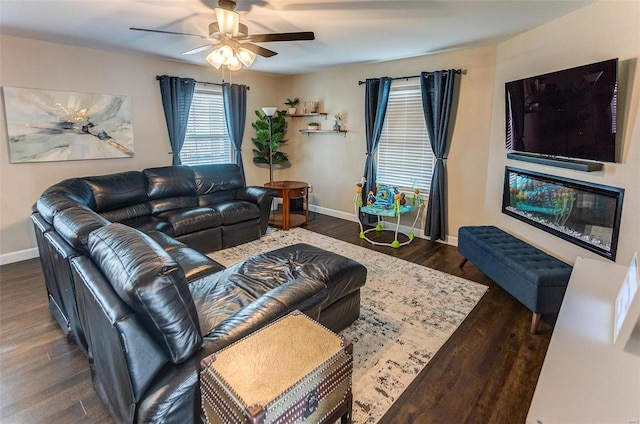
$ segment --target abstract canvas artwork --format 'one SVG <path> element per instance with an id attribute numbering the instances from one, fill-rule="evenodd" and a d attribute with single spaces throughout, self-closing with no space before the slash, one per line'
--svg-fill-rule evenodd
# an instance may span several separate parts
<path id="1" fill-rule="evenodd" d="M 60 161 L 134 157 L 133 127 L 131 117 L 131 104 L 128 96 L 7 87 L 3 87 L 3 92 L 11 163 Z"/>

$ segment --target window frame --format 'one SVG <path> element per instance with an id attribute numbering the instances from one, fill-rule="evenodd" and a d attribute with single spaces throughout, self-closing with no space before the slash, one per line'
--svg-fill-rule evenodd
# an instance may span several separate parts
<path id="1" fill-rule="evenodd" d="M 435 157 L 432 150 L 424 119 L 421 100 L 421 90 L 419 80 L 394 82 L 391 86 L 385 119 L 376 156 L 378 173 L 376 182 L 392 186 L 397 186 L 401 192 L 412 193 L 416 187 L 414 183 L 408 184 L 410 177 L 415 176 L 416 167 L 420 166 L 424 171 L 417 184 L 422 194 L 429 194 L 435 163 Z M 388 178 L 393 169 L 395 173 L 399 166 L 403 171 L 399 178 Z M 396 151 L 393 157 L 386 157 L 392 148 L 399 149 L 404 149 L 404 153 Z M 424 168 L 424 161 L 431 158 L 430 166 Z M 418 159 L 413 159 L 413 152 L 419 152 Z M 391 142 L 395 138 L 401 138 L 401 141 Z M 407 112 L 416 112 L 411 114 L 407 119 Z M 396 127 L 392 130 L 389 126 Z"/>
<path id="2" fill-rule="evenodd" d="M 180 152 L 181 164 L 190 166 L 204 164 L 233 163 L 235 151 L 227 130 L 222 91 L 222 87 L 216 85 L 197 83 L 194 91 L 194 95 L 189 113 L 189 118 L 183 146 Z M 196 134 L 198 124 L 204 127 Z M 223 147 L 215 143 L 225 143 Z M 193 109 L 200 106 L 200 110 Z M 194 123 L 194 119 L 199 120 Z M 194 113 L 198 114 L 197 118 Z"/>

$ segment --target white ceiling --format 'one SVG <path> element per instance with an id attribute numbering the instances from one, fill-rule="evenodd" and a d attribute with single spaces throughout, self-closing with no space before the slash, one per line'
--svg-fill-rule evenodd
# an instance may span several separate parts
<path id="1" fill-rule="evenodd" d="M 248 26 L 250 34 L 280 32 L 313 31 L 316 37 L 314 41 L 280 42 L 264 43 L 260 45 L 280 53 L 272 58 L 257 58 L 251 69 L 270 73 L 289 74 L 304 73 L 339 64 L 380 61 L 426 54 L 446 50 L 493 44 L 571 12 L 595 0 L 512 0 L 508 1 L 490 0 L 357 0 L 347 1 L 273 0 L 237 0 L 237 10 L 241 16 L 241 22 Z M 132 27 L 207 35 L 209 23 L 216 20 L 213 8 L 217 6 L 217 0 L 0 0 L 0 31 L 5 34 L 111 51 L 144 54 L 192 63 L 205 64 L 206 52 L 185 56 L 179 53 L 207 43 L 195 37 L 137 32 L 128 29 Z"/>

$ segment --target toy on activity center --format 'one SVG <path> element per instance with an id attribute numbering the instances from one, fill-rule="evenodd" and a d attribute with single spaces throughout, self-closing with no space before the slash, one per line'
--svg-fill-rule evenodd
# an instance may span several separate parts
<path id="1" fill-rule="evenodd" d="M 374 197 L 373 191 L 369 191 L 367 198 L 367 206 L 360 206 L 361 212 L 381 216 L 388 216 L 395 217 L 401 214 L 412 211 L 415 207 L 419 207 L 420 200 L 418 195 L 420 190 L 414 191 L 414 197 L 411 205 L 407 205 L 407 202 L 405 193 L 401 193 L 397 187 L 377 183 L 376 186 L 376 193 Z M 361 193 L 361 187 L 357 187 L 357 193 Z"/>

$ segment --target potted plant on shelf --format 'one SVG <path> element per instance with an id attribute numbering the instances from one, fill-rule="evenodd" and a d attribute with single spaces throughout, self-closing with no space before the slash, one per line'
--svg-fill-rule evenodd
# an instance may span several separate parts
<path id="1" fill-rule="evenodd" d="M 295 115 L 297 110 L 296 108 L 297 104 L 299 104 L 300 101 L 298 97 L 294 97 L 296 98 L 290 99 L 288 98 L 286 102 L 283 103 L 288 106 L 288 114 L 291 115 Z"/>
<path id="2" fill-rule="evenodd" d="M 277 165 L 285 163 L 289 161 L 287 154 L 278 150 L 281 146 L 285 144 L 284 136 L 287 128 L 286 121 L 284 117 L 286 111 L 276 111 L 276 114 L 272 117 L 271 128 L 271 134 L 269 134 L 269 117 L 256 109 L 255 113 L 258 119 L 251 124 L 256 133 L 256 137 L 251 139 L 256 148 L 252 149 L 253 153 L 253 162 L 256 164 L 270 164 Z M 271 157 L 270 154 L 270 146 L 271 148 Z"/>
<path id="3" fill-rule="evenodd" d="M 316 122 L 309 122 L 308 125 L 307 129 L 310 131 L 315 131 L 319 130 L 320 126 L 320 124 Z"/>

